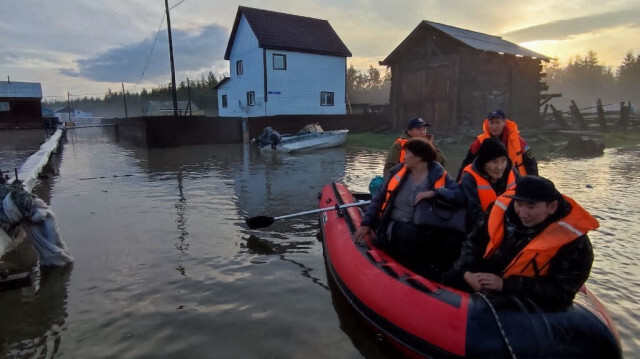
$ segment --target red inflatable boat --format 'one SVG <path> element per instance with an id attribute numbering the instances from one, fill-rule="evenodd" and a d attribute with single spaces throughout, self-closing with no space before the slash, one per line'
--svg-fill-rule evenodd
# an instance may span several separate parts
<path id="1" fill-rule="evenodd" d="M 324 253 L 328 271 L 348 301 L 373 328 L 409 357 L 425 358 L 621 358 L 619 338 L 610 318 L 597 298 L 585 286 L 577 295 L 573 305 L 565 311 L 545 312 L 528 299 L 509 296 L 471 294 L 450 288 L 415 274 L 369 243 L 356 243 L 352 235 L 360 225 L 361 209 L 355 206 L 343 209 L 321 212 L 321 226 L 323 237 Z M 333 183 L 325 186 L 319 196 L 320 208 L 333 207 L 356 202 L 344 184 Z"/>

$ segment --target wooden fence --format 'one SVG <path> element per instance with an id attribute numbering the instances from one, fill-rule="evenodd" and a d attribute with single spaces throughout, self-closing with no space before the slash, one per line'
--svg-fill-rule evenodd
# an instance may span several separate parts
<path id="1" fill-rule="evenodd" d="M 619 104 L 603 104 L 601 100 L 597 99 L 595 106 L 580 108 L 573 99 L 568 111 L 562 111 L 549 104 L 545 105 L 542 115 L 543 123 L 548 126 L 564 129 L 581 130 L 596 130 L 604 132 L 611 130 L 623 131 L 640 128 L 640 114 L 634 111 L 630 102 L 621 102 Z"/>

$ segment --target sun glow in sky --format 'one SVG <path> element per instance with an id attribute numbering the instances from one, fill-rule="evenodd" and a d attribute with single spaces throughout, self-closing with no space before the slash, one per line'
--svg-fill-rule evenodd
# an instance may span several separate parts
<path id="1" fill-rule="evenodd" d="M 299 0 L 293 9 L 289 0 L 212 1 L 208 0 L 169 0 L 177 81 L 198 78 L 212 72 L 218 77 L 229 72 L 228 62 L 223 58 L 238 6 L 246 6 L 327 20 L 353 54 L 347 64 L 363 72 L 389 55 L 422 21 L 426 20 L 498 36 L 547 56 L 559 59 L 563 66 L 573 56 L 583 56 L 592 49 L 602 64 L 614 67 L 619 66 L 628 50 L 640 55 L 640 7 L 635 0 L 621 0 L 613 2 L 586 0 L 515 2 L 506 0 L 474 2 L 463 0 L 403 0 L 394 2 L 383 0 L 345 0 L 341 1 Z M 127 91 L 138 91 L 168 84 L 170 80 L 164 1 L 137 0 L 101 2 L 90 0 L 1 0 L 0 5 L 3 20 L 0 24 L 0 62 L 3 76 L 8 76 L 14 81 L 41 82 L 44 96 L 66 98 L 66 93 L 99 97 L 109 89 L 120 90 L 123 82 Z"/>

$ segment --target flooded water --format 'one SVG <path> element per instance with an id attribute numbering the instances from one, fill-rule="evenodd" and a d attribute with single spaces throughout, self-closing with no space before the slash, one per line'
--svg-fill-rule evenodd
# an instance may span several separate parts
<path id="1" fill-rule="evenodd" d="M 279 220 L 264 230 L 249 230 L 243 220 L 250 215 L 278 216 L 317 208 L 316 194 L 328 181 L 344 181 L 353 191 L 367 192 L 370 177 L 381 172 L 386 152 L 344 147 L 303 154 L 261 154 L 245 145 L 215 145 L 157 149 L 139 148 L 121 141 L 115 127 L 70 130 L 61 152 L 53 160 L 53 175 L 33 190 L 54 208 L 61 234 L 76 259 L 72 269 L 45 271 L 36 286 L 0 293 L 0 358 L 394 358 L 397 354 L 375 339 L 328 282 L 318 235 L 318 218 L 314 215 Z M 602 227 L 591 234 L 596 259 L 588 285 L 606 305 L 620 333 L 627 358 L 640 351 L 640 278 L 638 236 L 640 148 L 624 150 L 607 150 L 603 157 L 581 160 L 562 159 L 540 163 L 540 173 L 554 180 L 561 191 L 572 196 L 598 217 Z M 457 165 L 460 161 L 445 151 L 449 165 Z"/>

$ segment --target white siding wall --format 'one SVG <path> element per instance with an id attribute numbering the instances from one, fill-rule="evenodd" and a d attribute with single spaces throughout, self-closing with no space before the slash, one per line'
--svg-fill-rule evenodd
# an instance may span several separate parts
<path id="1" fill-rule="evenodd" d="M 258 41 L 247 22 L 244 16 L 242 16 L 237 31 L 230 55 L 230 80 L 218 89 L 219 116 L 224 117 L 246 117 L 265 116 L 264 111 L 263 58 L 262 49 L 258 48 Z M 255 106 L 247 106 L 247 91 L 255 91 Z M 236 62 L 241 59 L 243 63 L 243 74 L 239 76 L 236 72 Z M 228 108 L 222 108 L 222 95 L 227 95 Z"/>
<path id="2" fill-rule="evenodd" d="M 267 50 L 267 91 L 272 93 L 268 94 L 267 111 L 268 115 L 293 114 L 322 114 L 329 115 L 346 113 L 345 96 L 345 66 L 346 61 L 344 57 L 331 56 L 273 50 Z M 273 53 L 286 55 L 287 70 L 273 70 Z M 334 106 L 320 106 L 320 95 L 321 91 L 334 92 Z"/>
<path id="3" fill-rule="evenodd" d="M 259 48 L 257 39 L 243 15 L 240 21 L 230 55 L 230 80 L 218 88 L 219 117 L 248 117 L 281 115 L 310 114 L 340 115 L 346 113 L 345 94 L 346 59 L 342 57 L 319 55 L 305 53 L 271 50 L 266 50 L 267 92 L 271 91 L 265 104 L 264 84 L 263 49 Z M 287 70 L 273 70 L 273 53 L 286 55 Z M 320 100 L 322 91 L 334 92 L 334 106 L 321 106 Z M 255 91 L 255 106 L 247 106 L 247 91 Z M 243 63 L 243 75 L 237 75 L 235 63 L 240 59 Z M 227 108 L 222 107 L 222 95 L 227 95 Z"/>

